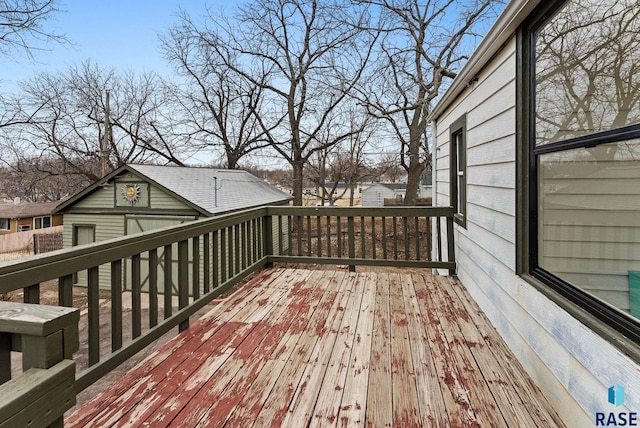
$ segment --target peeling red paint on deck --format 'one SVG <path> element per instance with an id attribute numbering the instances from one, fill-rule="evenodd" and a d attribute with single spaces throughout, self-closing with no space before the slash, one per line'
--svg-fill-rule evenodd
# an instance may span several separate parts
<path id="1" fill-rule="evenodd" d="M 530 382 L 504 344 L 455 279 L 417 275 L 274 269 L 263 272 L 244 287 L 220 302 L 206 316 L 68 418 L 66 426 L 208 426 L 233 427 L 326 426 L 519 426 L 560 426 L 561 422 L 538 391 L 527 391 L 526 399 L 520 398 L 521 388 Z"/>

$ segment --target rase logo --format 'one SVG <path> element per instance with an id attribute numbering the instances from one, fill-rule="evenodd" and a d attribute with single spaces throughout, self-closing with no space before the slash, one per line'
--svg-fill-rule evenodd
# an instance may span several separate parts
<path id="1" fill-rule="evenodd" d="M 623 386 L 616 384 L 608 389 L 608 402 L 618 407 L 624 403 L 625 399 L 625 391 Z"/>
<path id="2" fill-rule="evenodd" d="M 596 426 L 632 426 L 630 427 L 638 426 L 638 417 L 636 412 L 596 412 Z M 625 390 L 623 386 L 616 384 L 608 389 L 608 402 L 616 407 L 621 406 L 625 401 Z"/>

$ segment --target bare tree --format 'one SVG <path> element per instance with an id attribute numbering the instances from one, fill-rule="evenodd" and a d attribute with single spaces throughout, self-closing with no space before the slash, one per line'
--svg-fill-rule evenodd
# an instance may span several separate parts
<path id="1" fill-rule="evenodd" d="M 337 121 L 349 99 L 348 95 L 360 78 L 368 60 L 372 44 L 377 35 L 362 31 L 363 23 L 368 19 L 367 10 L 338 1 L 296 0 L 259 0 L 240 8 L 232 21 L 210 15 L 208 21 L 217 24 L 212 28 L 193 28 L 224 62 L 226 67 L 262 91 L 263 100 L 256 112 L 256 117 L 266 139 L 274 150 L 291 165 L 293 172 L 293 190 L 294 204 L 302 205 L 303 169 L 312 154 L 326 149 L 348 138 L 353 132 L 348 123 Z"/>
<path id="2" fill-rule="evenodd" d="M 248 154 L 268 146 L 265 135 L 256 118 L 256 111 L 261 108 L 263 88 L 252 81 L 233 71 L 237 66 L 234 51 L 216 49 L 211 43 L 207 34 L 200 31 L 190 17 L 184 11 L 181 15 L 181 24 L 172 27 L 161 39 L 162 47 L 166 58 L 175 65 L 177 72 L 186 79 L 186 85 L 168 84 L 176 107 L 174 114 L 181 116 L 181 123 L 187 128 L 183 131 L 199 148 L 216 150 L 222 148 L 226 168 L 233 169 L 237 168 L 241 159 Z M 226 66 L 233 63 L 233 67 Z"/>
<path id="3" fill-rule="evenodd" d="M 576 137 L 589 133 L 622 127 L 640 121 L 640 59 L 638 54 L 640 47 L 640 10 L 634 0 L 623 0 L 610 4 L 586 0 L 568 4 L 554 24 L 545 28 L 539 33 L 536 54 L 536 124 L 537 144 L 542 145 Z M 613 159 L 619 145 L 601 145 L 586 149 L 598 159 Z"/>
<path id="4" fill-rule="evenodd" d="M 66 43 L 67 41 L 64 35 L 58 34 L 47 29 L 46 24 L 54 15 L 60 11 L 57 7 L 58 2 L 54 0 L 0 0 L 0 55 L 10 55 L 10 52 L 23 53 L 32 58 L 32 51 L 42 49 L 41 43 L 50 44 L 51 42 Z"/>
<path id="5" fill-rule="evenodd" d="M 399 162 L 399 155 L 392 153 L 388 153 L 379 157 L 375 163 L 374 169 L 378 178 L 383 181 L 387 180 L 393 183 L 397 182 L 403 176 L 404 170 Z"/>
<path id="6" fill-rule="evenodd" d="M 385 33 L 377 57 L 377 66 L 361 87 L 361 97 L 367 106 L 371 115 L 385 121 L 400 145 L 400 163 L 408 174 L 405 204 L 414 205 L 417 197 L 421 173 L 430 163 L 430 152 L 428 146 L 428 117 L 432 104 L 445 87 L 448 80 L 455 78 L 457 71 L 462 65 L 480 34 L 476 33 L 478 26 L 497 15 L 497 8 L 504 3 L 500 0 L 479 0 L 468 2 L 460 2 L 452 0 L 437 0 L 423 2 L 419 0 L 364 0 L 367 4 L 378 7 L 383 20 L 381 30 Z"/>
<path id="7" fill-rule="evenodd" d="M 306 178 L 314 184 L 320 191 L 321 204 L 327 201 L 332 205 L 338 199 L 342 198 L 349 191 L 350 206 L 354 204 L 355 185 L 368 173 L 365 163 L 365 149 L 376 130 L 372 125 L 372 120 L 366 113 L 352 105 L 352 110 L 340 120 L 350 125 L 352 132 L 348 137 L 337 144 L 320 151 L 315 152 L 314 156 L 309 159 L 305 168 L 306 172 Z M 338 191 L 341 183 L 345 185 L 342 191 Z M 327 127 L 328 133 L 331 127 Z"/>
<path id="8" fill-rule="evenodd" d="M 42 73 L 22 84 L 23 93 L 17 95 L 13 104 L 20 109 L 11 113 L 14 124 L 4 128 L 4 148 L 14 161 L 24 161 L 54 157 L 62 162 L 44 162 L 42 168 L 49 166 L 51 175 L 62 166 L 69 174 L 80 174 L 92 182 L 101 177 L 101 161 L 106 161 L 110 171 L 127 162 L 143 163 L 151 161 L 182 164 L 179 158 L 179 150 L 169 136 L 171 129 L 171 118 L 162 108 L 164 101 L 158 77 L 150 73 L 137 77 L 132 74 L 119 75 L 113 70 L 105 70 L 93 63 L 85 63 L 58 74 Z M 110 92 L 111 106 L 106 105 L 106 90 Z M 105 125 L 105 113 L 110 110 L 109 120 L 110 126 Z"/>
<path id="9" fill-rule="evenodd" d="M 0 196 L 10 199 L 18 197 L 25 201 L 34 202 L 40 202 L 57 201 L 72 194 L 92 183 L 85 176 L 69 170 L 69 166 L 57 159 L 44 155 L 40 157 L 30 157 L 16 160 L 6 166 L 0 168 L 0 182 L 2 189 Z"/>

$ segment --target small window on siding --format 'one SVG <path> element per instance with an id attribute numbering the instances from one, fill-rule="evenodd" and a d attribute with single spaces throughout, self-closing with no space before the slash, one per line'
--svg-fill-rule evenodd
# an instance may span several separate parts
<path id="1" fill-rule="evenodd" d="M 9 219 L 6 219 L 0 218 L 0 230 L 10 230 L 10 223 Z"/>
<path id="2" fill-rule="evenodd" d="M 41 217 L 35 217 L 34 220 L 34 229 L 39 229 L 51 227 L 51 216 L 43 216 Z"/>
<path id="3" fill-rule="evenodd" d="M 455 212 L 454 218 L 456 222 L 463 227 L 466 227 L 466 129 L 466 114 L 454 122 L 450 128 L 450 172 L 451 194 L 451 203 Z"/>

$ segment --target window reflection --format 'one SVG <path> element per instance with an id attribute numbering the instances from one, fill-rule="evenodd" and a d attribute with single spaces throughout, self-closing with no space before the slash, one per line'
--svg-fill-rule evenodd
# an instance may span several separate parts
<path id="1" fill-rule="evenodd" d="M 640 319 L 640 139 L 603 145 L 593 148 L 583 148 L 539 155 L 539 230 L 538 239 L 539 265 L 551 273 L 602 300 Z"/>
<path id="2" fill-rule="evenodd" d="M 570 1 L 536 33 L 535 63 L 536 105 L 536 146 L 573 138 L 592 133 L 624 126 L 640 122 L 640 10 L 636 0 L 620 0 L 612 2 L 603 2 L 599 0 Z"/>

